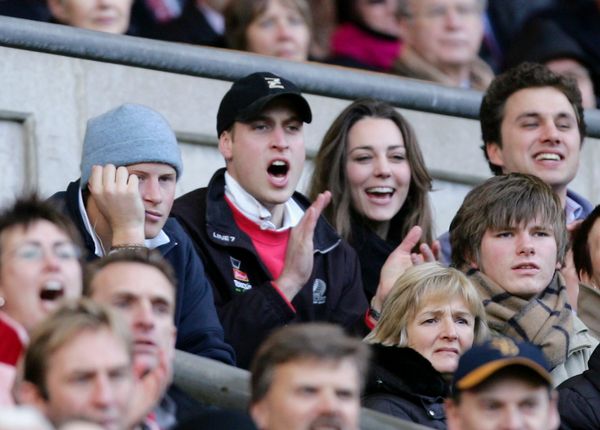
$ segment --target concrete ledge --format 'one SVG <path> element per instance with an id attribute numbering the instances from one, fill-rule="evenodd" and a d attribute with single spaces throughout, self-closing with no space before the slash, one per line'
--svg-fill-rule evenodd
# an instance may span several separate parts
<path id="1" fill-rule="evenodd" d="M 212 404 L 219 407 L 242 410 L 246 410 L 250 396 L 249 387 L 249 372 L 210 359 L 197 356 L 177 349 L 175 359 L 174 384 L 199 401 Z M 361 430 L 425 430 L 426 427 L 395 418 L 363 407 L 361 413 Z"/>

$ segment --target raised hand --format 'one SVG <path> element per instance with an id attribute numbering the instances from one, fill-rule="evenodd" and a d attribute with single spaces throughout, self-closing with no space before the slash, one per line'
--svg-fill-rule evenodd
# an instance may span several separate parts
<path id="1" fill-rule="evenodd" d="M 419 253 L 412 253 L 411 258 L 413 265 L 417 265 L 426 262 L 430 262 L 439 261 L 441 257 L 441 246 L 438 240 L 434 240 L 431 245 L 423 243 L 419 246 Z"/>
<path id="2" fill-rule="evenodd" d="M 422 233 L 421 227 L 417 226 L 413 226 L 409 231 L 403 240 L 393 252 L 389 255 L 380 272 L 380 278 L 376 293 L 371 302 L 371 307 L 376 311 L 380 312 L 384 302 L 396 281 L 409 267 L 427 262 L 439 261 L 441 254 L 441 244 L 436 240 L 430 245 L 423 243 L 419 246 L 419 253 L 411 252 L 420 240 Z"/>
<path id="3" fill-rule="evenodd" d="M 145 237 L 144 233 L 145 213 L 143 202 L 138 189 L 138 178 L 134 175 L 130 175 L 126 167 L 122 166 L 117 168 L 111 164 L 104 166 L 93 165 L 88 185 L 91 195 L 97 207 L 108 223 L 112 232 L 112 242 L 110 246 L 136 244 L 143 244 Z"/>
<path id="4" fill-rule="evenodd" d="M 159 402 L 162 398 L 172 378 L 172 360 L 168 358 L 164 351 L 160 351 L 157 365 L 150 370 L 146 366 L 134 365 L 134 387 L 128 411 L 127 422 L 129 429 L 139 428 L 139 425 Z"/>
<path id="5" fill-rule="evenodd" d="M 331 199 L 331 194 L 328 190 L 320 194 L 306 211 L 301 221 L 292 229 L 288 243 L 283 271 L 275 283 L 290 302 L 306 283 L 310 277 L 313 268 L 314 258 L 313 254 L 314 250 L 313 240 L 314 232 L 318 219 L 324 209 L 329 203 Z"/>

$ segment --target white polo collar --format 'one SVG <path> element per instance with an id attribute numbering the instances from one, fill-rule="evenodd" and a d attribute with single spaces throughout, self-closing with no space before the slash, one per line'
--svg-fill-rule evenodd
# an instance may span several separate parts
<path id="1" fill-rule="evenodd" d="M 260 226 L 261 229 L 268 230 L 282 231 L 293 227 L 298 224 L 304 214 L 304 210 L 291 198 L 284 204 L 284 208 L 282 225 L 279 229 L 271 222 L 272 216 L 270 211 L 249 193 L 227 172 L 225 172 L 225 195 L 236 207 L 244 216 Z"/>

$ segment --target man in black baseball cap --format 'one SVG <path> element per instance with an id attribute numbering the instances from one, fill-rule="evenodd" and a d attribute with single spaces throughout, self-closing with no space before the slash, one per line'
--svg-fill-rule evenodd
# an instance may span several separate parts
<path id="1" fill-rule="evenodd" d="M 267 72 L 259 72 L 247 76 L 237 81 L 225 95 L 221 102 L 217 117 L 217 132 L 218 136 L 231 127 L 235 121 L 245 122 L 255 118 L 262 112 L 266 105 L 275 99 L 284 97 L 292 103 L 300 119 L 306 123 L 311 123 L 312 117 L 310 106 L 297 87 L 291 81 Z"/>
<path id="2" fill-rule="evenodd" d="M 548 364 L 542 352 L 535 345 L 523 342 L 515 343 L 512 339 L 498 337 L 480 345 L 474 346 L 461 357 L 452 382 L 452 398 L 446 401 L 446 410 L 448 430 L 548 430 L 557 429 L 560 422 L 557 409 L 557 395 L 553 388 Z"/>
<path id="3" fill-rule="evenodd" d="M 305 157 L 303 125 L 313 120 L 310 106 L 297 87 L 289 80 L 271 73 L 259 72 L 237 80 L 222 99 L 217 116 L 217 129 L 220 151 L 226 161 L 226 168 L 216 171 L 207 188 L 195 190 L 177 199 L 172 211 L 188 231 L 205 263 L 214 288 L 216 305 L 226 333 L 226 339 L 235 347 L 238 366 L 247 368 L 259 344 L 273 329 L 290 323 L 310 321 L 330 321 L 349 327 L 355 325 L 367 311 L 367 303 L 362 289 L 360 271 L 355 253 L 319 215 L 330 200 L 330 192 L 321 193 L 311 205 L 301 194 L 294 192 L 302 173 Z"/>

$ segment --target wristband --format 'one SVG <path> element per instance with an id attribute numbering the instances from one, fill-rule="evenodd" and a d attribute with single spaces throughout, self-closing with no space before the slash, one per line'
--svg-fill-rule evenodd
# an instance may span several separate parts
<path id="1" fill-rule="evenodd" d="M 376 310 L 372 307 L 370 307 L 369 310 L 369 316 L 376 321 L 379 321 L 381 314 L 381 313 Z"/>
<path id="2" fill-rule="evenodd" d="M 111 254 L 123 251 L 138 252 L 145 250 L 147 251 L 148 249 L 145 245 L 139 244 L 124 244 L 120 245 L 112 245 L 108 254 L 111 255 Z"/>

